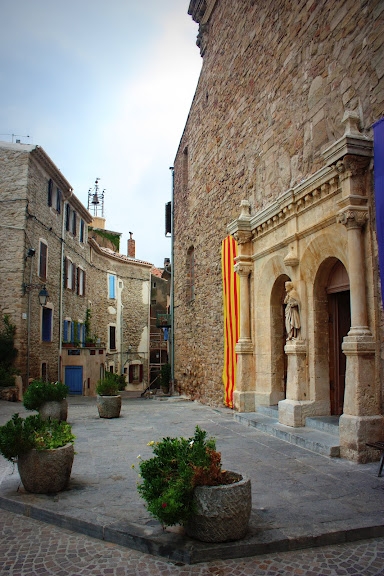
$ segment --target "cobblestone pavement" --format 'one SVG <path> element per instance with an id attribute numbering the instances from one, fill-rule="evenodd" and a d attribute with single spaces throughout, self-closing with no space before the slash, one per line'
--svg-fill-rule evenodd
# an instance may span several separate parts
<path id="1" fill-rule="evenodd" d="M 162 559 L 98 540 L 5 511 L 0 510 L 0 576 L 43 576 L 47 575 L 62 576 L 144 576 L 154 575 L 169 576 L 246 576 L 250 575 L 269 576 L 340 576 L 344 575 L 371 576 L 384 575 L 384 538 L 368 540 L 320 548 L 273 554 L 242 559 L 219 561 L 190 565 L 179 565 L 168 562 Z"/>

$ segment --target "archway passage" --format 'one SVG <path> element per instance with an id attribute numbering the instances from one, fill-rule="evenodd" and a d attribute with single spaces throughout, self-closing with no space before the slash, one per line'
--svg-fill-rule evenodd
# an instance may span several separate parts
<path id="1" fill-rule="evenodd" d="M 346 365 L 346 358 L 342 351 L 342 346 L 343 338 L 349 333 L 351 322 L 349 281 L 348 275 L 345 268 L 342 263 L 338 261 L 333 268 L 330 274 L 327 287 L 329 319 L 329 369 L 330 391 L 330 407 L 332 415 L 341 415 L 343 411 Z"/>

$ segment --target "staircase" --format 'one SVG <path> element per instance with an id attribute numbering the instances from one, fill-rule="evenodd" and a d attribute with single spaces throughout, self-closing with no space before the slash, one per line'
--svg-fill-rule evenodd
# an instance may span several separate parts
<path id="1" fill-rule="evenodd" d="M 279 423 L 278 418 L 278 410 L 277 406 L 259 406 L 256 412 L 248 413 L 234 413 L 234 419 L 242 424 L 255 427 L 257 430 L 316 453 L 331 457 L 339 457 L 340 455 L 338 416 L 328 416 L 314 417 L 306 418 L 306 427 L 291 427 Z"/>

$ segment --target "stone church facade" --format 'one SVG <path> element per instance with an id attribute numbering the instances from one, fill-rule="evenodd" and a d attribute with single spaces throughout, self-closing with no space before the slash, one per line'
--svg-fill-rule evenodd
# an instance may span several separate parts
<path id="1" fill-rule="evenodd" d="M 237 374 L 233 403 L 237 411 L 254 411 L 260 405 L 278 405 L 279 422 L 292 427 L 303 426 L 307 416 L 340 415 L 339 425 L 341 456 L 363 462 L 374 456 L 364 444 L 383 438 L 383 335 L 373 179 L 373 125 L 384 114 L 384 70 L 383 61 L 384 5 L 381 1 L 293 2 L 283 0 L 267 4 L 256 1 L 191 0 L 188 11 L 199 25 L 198 43 L 203 59 L 202 71 L 175 161 L 174 196 L 174 271 L 175 376 L 180 390 L 206 403 L 220 405 L 223 400 L 223 324 L 220 249 L 222 240 L 230 233 L 239 243 L 235 266 L 240 283 L 240 336 L 236 346 Z M 296 305 L 296 326 L 290 330 L 288 310 L 290 294 Z"/>

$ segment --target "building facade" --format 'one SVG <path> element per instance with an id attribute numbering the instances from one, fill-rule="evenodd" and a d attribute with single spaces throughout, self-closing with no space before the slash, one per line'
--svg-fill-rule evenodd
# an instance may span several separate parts
<path id="1" fill-rule="evenodd" d="M 143 386 L 148 380 L 150 264 L 122 255 L 118 251 L 98 244 L 97 236 L 88 238 L 88 227 L 94 223 L 91 215 L 74 194 L 71 186 L 41 147 L 3 142 L 0 146 L 0 275 L 1 279 L 0 314 L 9 316 L 16 328 L 15 343 L 18 353 L 16 364 L 25 389 L 31 379 L 40 378 L 51 381 L 60 380 L 69 385 L 72 394 L 94 395 L 97 381 L 107 370 L 127 374 L 127 386 L 129 382 L 129 364 L 137 364 L 139 368 L 132 368 L 132 385 Z M 41 306 L 38 296 L 43 289 L 48 293 L 47 302 Z"/>
<path id="2" fill-rule="evenodd" d="M 191 0 L 188 11 L 199 24 L 198 44 L 203 58 L 202 71 L 175 162 L 174 213 L 174 278 L 175 374 L 180 390 L 211 405 L 223 403 L 224 332 L 221 245 L 229 233 L 236 241 L 237 249 L 234 266 L 239 284 L 239 335 L 234 352 L 238 360 L 231 406 L 240 411 L 253 411 L 260 405 L 278 405 L 279 422 L 292 427 L 304 425 L 307 416 L 340 415 L 339 425 L 341 456 L 362 462 L 374 456 L 365 443 L 383 438 L 383 395 L 382 376 L 383 338 L 373 178 L 373 126 L 384 114 L 384 82 L 383 53 L 384 7 L 381 1 L 291 2 L 283 0 L 265 5 L 257 1 Z"/>

